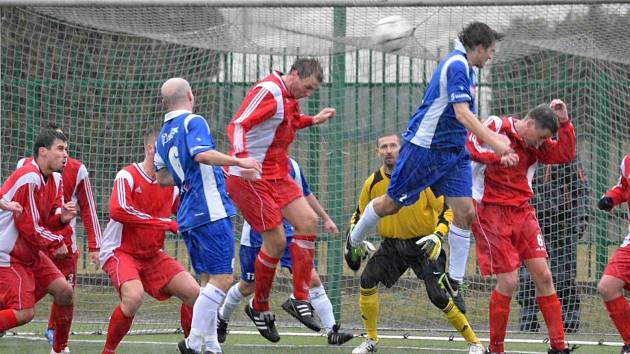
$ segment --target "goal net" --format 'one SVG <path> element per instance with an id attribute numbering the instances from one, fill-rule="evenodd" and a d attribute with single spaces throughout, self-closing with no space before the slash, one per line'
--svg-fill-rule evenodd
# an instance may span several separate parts
<path id="1" fill-rule="evenodd" d="M 325 75 L 321 89 L 300 103 L 304 112 L 313 114 L 326 105 L 337 108 L 338 116 L 324 125 L 299 132 L 290 153 L 299 162 L 314 192 L 340 229 L 345 231 L 363 181 L 380 166 L 375 149 L 376 137 L 386 132 L 403 133 L 440 58 L 450 51 L 461 27 L 475 19 L 507 34 L 489 65 L 480 72 L 477 91 L 479 116 L 514 114 L 523 117 L 529 108 L 557 97 L 567 102 L 577 136 L 577 163 L 565 166 L 540 166 L 533 181 L 537 196 L 532 202 L 538 209 L 566 317 L 579 315 L 579 333 L 594 339 L 617 336 L 595 289 L 607 261 L 628 231 L 625 206 L 608 215 L 595 209 L 597 200 L 618 178 L 621 159 L 630 149 L 630 51 L 626 34 L 630 24 L 630 5 L 592 1 L 569 5 L 544 5 L 544 1 L 521 1 L 536 5 L 502 6 L 463 6 L 445 1 L 443 6 L 365 7 L 369 1 L 347 1 L 347 7 L 219 7 L 190 2 L 181 5 L 144 7 L 122 6 L 87 7 L 31 6 L 0 8 L 1 85 L 0 166 L 3 181 L 14 169 L 19 158 L 30 154 L 34 136 L 49 122 L 57 122 L 69 135 L 69 155 L 82 160 L 89 169 L 102 228 L 106 225 L 113 177 L 125 165 L 143 158 L 141 135 L 146 128 L 160 126 L 164 112 L 159 102 L 159 86 L 170 77 L 184 77 L 191 83 L 196 99 L 196 111 L 207 118 L 220 151 L 227 151 L 226 125 L 237 110 L 248 87 L 274 69 L 286 72 L 297 56 L 315 56 L 323 63 Z M 430 304 L 422 282 L 407 272 L 392 289 L 380 289 L 379 328 L 390 328 L 398 335 L 420 331 L 452 333 L 441 313 Z M 346 327 L 362 328 L 358 306 L 359 276 L 345 266 L 342 256 L 343 235 L 332 237 L 320 232 L 315 261 L 337 314 Z M 85 239 L 80 229 L 81 251 L 73 332 L 102 333 L 118 298 L 105 273 L 88 265 Z M 495 281 L 479 276 L 473 244 L 468 262 L 465 296 L 470 323 L 479 331 L 488 330 L 487 301 Z M 402 15 L 416 27 L 414 37 L 398 52 L 384 52 L 369 39 L 374 22 L 389 15 Z M 148 298 L 134 320 L 133 331 L 163 331 L 179 328 L 179 301 L 156 302 Z M 533 322 L 536 311 L 533 290 L 526 286 L 513 302 L 509 330 L 520 330 L 519 311 Z M 290 292 L 290 277 L 281 271 L 276 281 L 272 302 L 281 327 L 298 325 L 278 307 Z M 186 249 L 179 237 L 169 237 L 165 250 L 189 267 Z M 24 330 L 40 333 L 46 325 L 48 299 L 39 305 L 37 321 Z M 250 326 L 241 310 L 231 322 Z M 235 218 L 235 235 L 240 233 L 240 218 Z M 544 323 L 539 312 L 537 318 L 544 338 Z"/>

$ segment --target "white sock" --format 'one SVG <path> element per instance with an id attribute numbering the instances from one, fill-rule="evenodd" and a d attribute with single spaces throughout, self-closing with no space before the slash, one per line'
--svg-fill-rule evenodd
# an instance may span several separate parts
<path id="1" fill-rule="evenodd" d="M 239 283 L 232 286 L 229 290 L 226 296 L 223 304 L 219 311 L 220 317 L 226 321 L 230 320 L 231 315 L 238 306 L 242 301 L 244 297 L 242 293 L 240 292 L 239 287 Z"/>
<path id="2" fill-rule="evenodd" d="M 367 205 L 359 221 L 355 226 L 351 234 L 350 238 L 350 242 L 353 247 L 357 247 L 361 244 L 365 237 L 365 234 L 370 230 L 375 228 L 381 218 L 375 211 L 373 207 L 373 199 Z"/>
<path id="3" fill-rule="evenodd" d="M 191 326 L 191 332 L 187 340 L 187 344 L 188 348 L 201 352 L 204 342 L 209 340 L 212 344 L 212 338 L 218 344 L 216 331 L 217 311 L 220 304 L 223 300 L 225 296 L 224 292 L 208 283 L 201 291 L 193 307 L 193 314 Z"/>
<path id="4" fill-rule="evenodd" d="M 310 301 L 316 313 L 320 319 L 325 330 L 327 334 L 331 331 L 336 322 L 334 317 L 332 305 L 322 284 L 318 287 L 309 289 L 309 295 Z"/>
<path id="5" fill-rule="evenodd" d="M 470 230 L 463 230 L 451 223 L 448 235 L 448 240 L 450 248 L 449 255 L 449 273 L 451 278 L 459 282 L 463 281 L 465 273 L 470 244 Z"/>

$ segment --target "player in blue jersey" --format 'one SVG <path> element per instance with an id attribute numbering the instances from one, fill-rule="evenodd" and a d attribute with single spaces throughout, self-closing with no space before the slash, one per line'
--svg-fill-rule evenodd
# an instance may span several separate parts
<path id="1" fill-rule="evenodd" d="M 421 191 L 429 187 L 438 196 L 444 195 L 454 215 L 448 236 L 450 248 L 449 261 L 449 273 L 454 287 L 449 290 L 464 313 L 463 302 L 458 291 L 459 283 L 463 280 L 470 242 L 470 228 L 474 213 L 472 198 L 472 183 L 471 160 L 464 145 L 468 129 L 487 144 L 510 165 L 516 163 L 518 159 L 509 146 L 509 142 L 482 125 L 476 116 L 475 92 L 476 74 L 473 67 L 482 68 L 486 62 L 492 58 L 496 44 L 503 36 L 481 22 L 472 22 L 461 31 L 454 50 L 439 63 L 424 94 L 422 103 L 410 119 L 407 130 L 403 135 L 404 141 L 386 194 L 373 200 L 367 205 L 361 218 L 346 239 L 345 256 L 357 261 L 363 254 L 363 241 L 368 230 L 373 229 L 382 217 L 397 213 L 401 207 L 415 204 Z M 417 242 L 430 253 L 441 246 L 441 239 L 428 235 Z"/>
<path id="2" fill-rule="evenodd" d="M 193 268 L 200 277 L 202 289 L 193 309 L 191 332 L 187 339 L 177 344 L 181 354 L 212 353 L 221 353 L 221 348 L 216 337 L 217 310 L 233 280 L 234 243 L 230 217 L 236 212 L 225 190 L 224 174 L 220 166 L 227 165 L 261 171 L 261 165 L 255 160 L 248 158 L 236 158 L 216 151 L 209 127 L 204 117 L 193 113 L 194 96 L 188 82 L 180 78 L 173 78 L 166 81 L 161 88 L 162 101 L 168 112 L 165 116 L 164 123 L 156 142 L 155 166 L 159 183 L 163 185 L 177 185 L 180 191 L 180 204 L 177 217 L 178 224 L 188 250 Z"/>
<path id="3" fill-rule="evenodd" d="M 240 242 L 239 258 L 241 269 L 241 278 L 239 282 L 231 287 L 226 296 L 225 302 L 219 311 L 218 327 L 217 331 L 219 342 L 224 342 L 226 338 L 228 323 L 234 310 L 243 299 L 254 293 L 254 267 L 256 258 L 262 246 L 262 238 L 260 234 L 252 229 L 246 221 L 243 226 Z M 317 272 L 313 268 L 309 289 L 309 299 L 323 326 L 326 331 L 328 344 L 340 345 L 354 338 L 352 334 L 339 331 L 339 327 L 336 323 L 333 312 L 332 306 Z M 324 222 L 324 229 L 328 234 L 337 235 L 339 231 L 336 225 L 323 208 L 311 190 L 299 166 L 295 160 L 289 158 L 289 174 L 301 190 L 308 203 Z M 285 218 L 283 224 L 287 241 L 287 245 L 280 261 L 282 267 L 292 271 L 291 256 L 289 246 L 293 240 L 294 229 Z"/>

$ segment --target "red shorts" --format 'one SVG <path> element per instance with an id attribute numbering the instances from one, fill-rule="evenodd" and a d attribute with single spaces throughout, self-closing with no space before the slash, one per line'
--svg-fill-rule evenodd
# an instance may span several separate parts
<path id="1" fill-rule="evenodd" d="M 475 202 L 476 214 L 472 224 L 472 231 L 475 238 L 478 263 L 481 274 L 485 276 L 493 274 L 509 273 L 519 268 L 524 260 L 536 258 L 546 258 L 547 254 L 543 237 L 533 208 L 529 205 L 522 207 L 513 207 L 493 205 L 485 205 Z"/>
<path id="2" fill-rule="evenodd" d="M 19 310 L 33 308 L 36 302 L 45 296 L 47 289 L 52 282 L 58 278 L 65 278 L 50 259 L 41 252 L 39 257 L 32 266 L 26 266 L 22 264 L 13 264 L 9 267 L 0 267 L 0 308 L 5 309 L 10 308 L 15 310 Z"/>
<path id="3" fill-rule="evenodd" d="M 255 231 L 260 232 L 270 230 L 278 226 L 282 223 L 282 209 L 293 201 L 303 196 L 303 193 L 294 180 L 287 176 L 281 179 L 248 181 L 238 176 L 231 175 L 227 179 L 226 186 L 232 200 L 239 209 L 245 219 Z"/>
<path id="4" fill-rule="evenodd" d="M 53 262 L 66 279 L 68 283 L 72 285 L 73 289 L 76 285 L 76 276 L 77 266 L 79 255 L 78 250 L 76 253 L 70 254 L 66 257 L 62 259 L 57 259 L 50 256 L 49 257 Z"/>
<path id="5" fill-rule="evenodd" d="M 124 283 L 131 280 L 141 280 L 145 292 L 160 301 L 168 299 L 172 296 L 161 291 L 172 280 L 175 275 L 185 271 L 183 267 L 174 259 L 162 251 L 149 258 L 137 258 L 124 252 L 116 250 L 112 256 L 107 260 L 103 266 L 103 270 L 108 274 L 116 290 L 120 293 L 120 286 Z"/>
<path id="6" fill-rule="evenodd" d="M 620 247 L 620 248 L 616 250 L 612 258 L 608 263 L 604 271 L 604 275 L 608 275 L 622 280 L 626 283 L 624 287 L 626 290 L 630 291 L 630 246 Z"/>

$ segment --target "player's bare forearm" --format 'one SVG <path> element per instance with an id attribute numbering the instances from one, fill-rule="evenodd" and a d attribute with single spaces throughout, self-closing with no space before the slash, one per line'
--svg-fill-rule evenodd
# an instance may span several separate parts
<path id="1" fill-rule="evenodd" d="M 499 140 L 498 134 L 485 127 L 471 111 L 468 106 L 468 102 L 462 102 L 453 104 L 456 118 L 464 127 L 477 136 L 477 138 L 483 141 L 487 144 L 494 150 L 496 154 L 500 156 L 510 152 L 512 152 L 508 144 L 503 141 Z"/>
<path id="2" fill-rule="evenodd" d="M 199 163 L 210 165 L 223 166 L 233 166 L 238 165 L 238 159 L 232 156 L 219 152 L 215 150 L 207 150 L 202 152 L 195 155 L 194 160 Z"/>
<path id="3" fill-rule="evenodd" d="M 160 186 L 165 187 L 174 186 L 175 182 L 172 175 L 170 173 L 167 168 L 162 168 L 156 172 L 156 179 Z"/>

